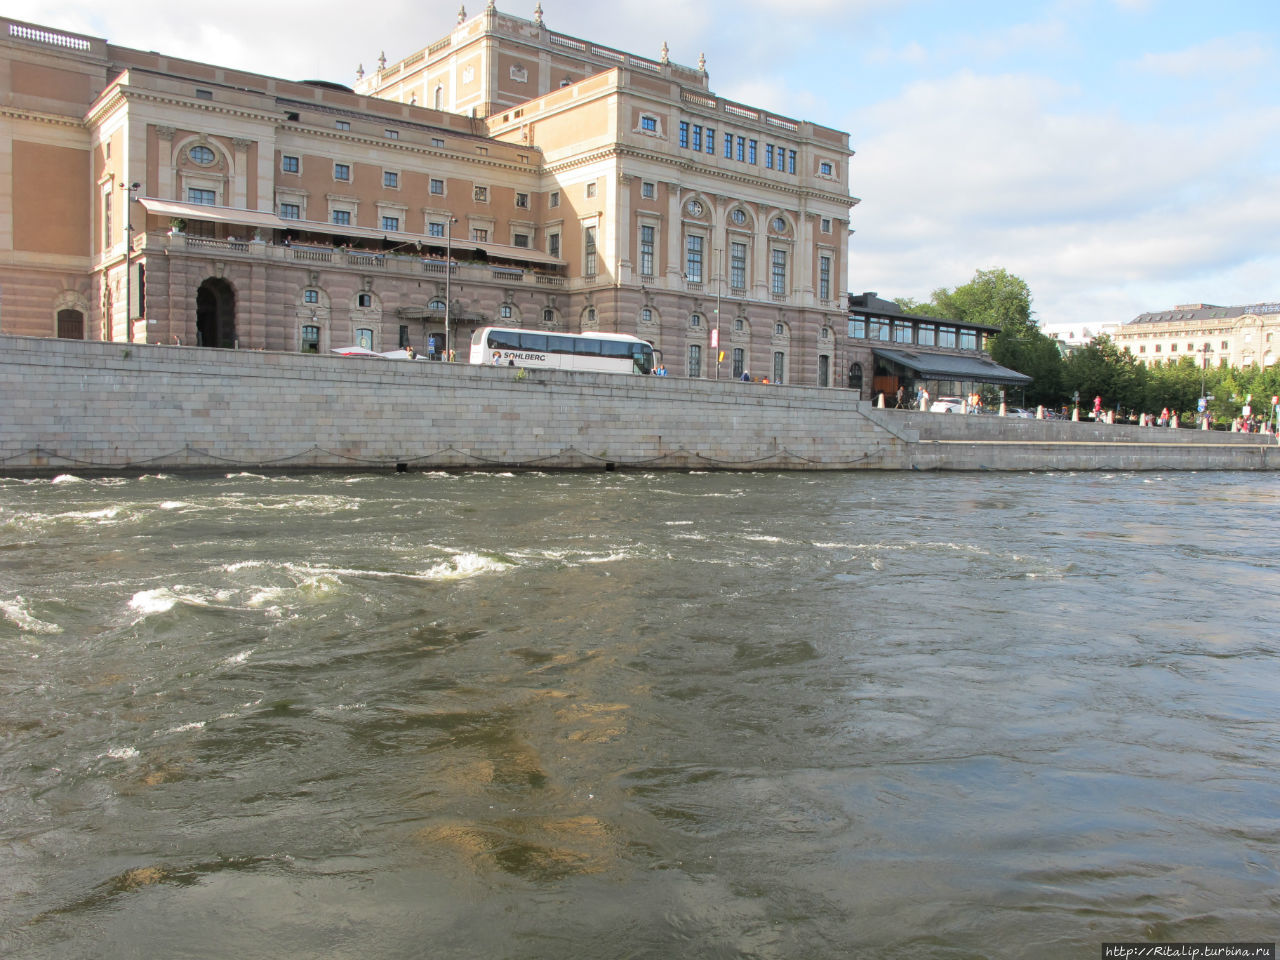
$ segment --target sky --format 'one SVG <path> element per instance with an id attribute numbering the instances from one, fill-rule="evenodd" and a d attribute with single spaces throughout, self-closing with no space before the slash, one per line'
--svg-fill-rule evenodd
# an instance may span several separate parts
<path id="1" fill-rule="evenodd" d="M 1092 329 L 1190 302 L 1235 305 L 1280 301 L 1280 0 L 702 0 L 541 0 L 547 28 L 657 60 L 664 41 L 673 61 L 694 67 L 705 53 L 713 94 L 848 132 L 853 151 L 849 291 L 917 299 L 966 283 L 980 270 L 1003 268 L 1027 281 L 1036 319 L 1049 330 Z M 437 0 L 378 0 L 362 18 L 346 0 L 310 0 L 301 19 L 296 5 L 227 0 L 202 8 L 160 0 L 23 0 L 19 19 L 107 39 L 113 43 L 286 78 L 354 83 L 357 66 L 373 69 L 381 52 L 392 63 L 446 35 L 456 22 L 458 5 Z M 502 0 L 499 11 L 533 20 L 535 0 Z M 482 12 L 483 0 L 467 0 L 468 16 Z"/>

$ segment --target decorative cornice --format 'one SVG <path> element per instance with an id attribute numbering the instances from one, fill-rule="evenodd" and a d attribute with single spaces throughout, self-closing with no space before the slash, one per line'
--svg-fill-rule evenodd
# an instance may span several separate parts
<path id="1" fill-rule="evenodd" d="M 86 126 L 85 121 L 79 118 L 44 113 L 28 109 L 0 106 L 0 117 L 7 119 L 34 122 L 85 130 Z"/>

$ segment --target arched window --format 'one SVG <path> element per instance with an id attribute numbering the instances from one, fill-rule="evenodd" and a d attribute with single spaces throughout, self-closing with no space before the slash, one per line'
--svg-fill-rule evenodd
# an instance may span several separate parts
<path id="1" fill-rule="evenodd" d="M 446 305 L 444 300 L 437 298 L 436 299 L 432 299 L 428 305 L 428 309 L 435 312 L 444 313 Z"/>
<path id="2" fill-rule="evenodd" d="M 860 363 L 855 362 L 850 365 L 848 376 L 848 389 L 861 391 L 863 387 L 863 369 Z"/>
<path id="3" fill-rule="evenodd" d="M 307 324 L 302 326 L 301 337 L 301 352 L 308 353 L 318 353 L 320 344 L 320 326 Z"/>

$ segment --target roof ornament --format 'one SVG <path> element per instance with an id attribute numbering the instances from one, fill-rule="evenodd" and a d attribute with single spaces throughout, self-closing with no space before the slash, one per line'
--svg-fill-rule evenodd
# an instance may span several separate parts
<path id="1" fill-rule="evenodd" d="M 705 53 L 701 53 L 699 57 L 698 68 L 701 73 L 706 73 L 706 58 Z"/>
<path id="2" fill-rule="evenodd" d="M 385 50 L 380 55 L 378 62 L 378 72 L 381 73 L 385 71 L 386 65 L 386 61 Z"/>
<path id="3" fill-rule="evenodd" d="M 534 22 L 539 26 L 543 25 L 543 9 L 540 0 L 535 4 L 534 17 Z"/>
<path id="4" fill-rule="evenodd" d="M 667 42 L 664 41 L 661 48 L 660 60 L 661 64 L 665 65 L 669 64 L 669 48 Z"/>
<path id="5" fill-rule="evenodd" d="M 358 65 L 356 73 L 357 80 L 362 80 L 364 76 L 364 69 L 362 63 Z"/>
<path id="6" fill-rule="evenodd" d="M 466 19 L 466 15 L 465 4 L 461 4 L 459 10 L 457 19 L 457 23 L 460 24 L 464 23 Z"/>
<path id="7" fill-rule="evenodd" d="M 495 0 L 489 0 L 486 9 L 486 13 L 491 14 L 496 13 L 496 4 Z"/>

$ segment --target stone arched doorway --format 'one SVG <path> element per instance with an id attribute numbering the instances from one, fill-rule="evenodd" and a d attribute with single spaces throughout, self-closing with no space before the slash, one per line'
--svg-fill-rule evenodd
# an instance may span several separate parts
<path id="1" fill-rule="evenodd" d="M 863 369 L 861 364 L 857 362 L 852 362 L 849 369 L 847 385 L 848 389 L 855 390 L 861 393 L 863 386 Z"/>
<path id="2" fill-rule="evenodd" d="M 236 347 L 235 293 L 229 282 L 220 278 L 209 278 L 202 283 L 197 292 L 197 346 L 232 348 Z"/>
<path id="3" fill-rule="evenodd" d="M 62 309 L 57 311 L 56 322 L 57 331 L 56 336 L 63 339 L 84 339 L 85 333 L 84 315 L 79 309 Z"/>

